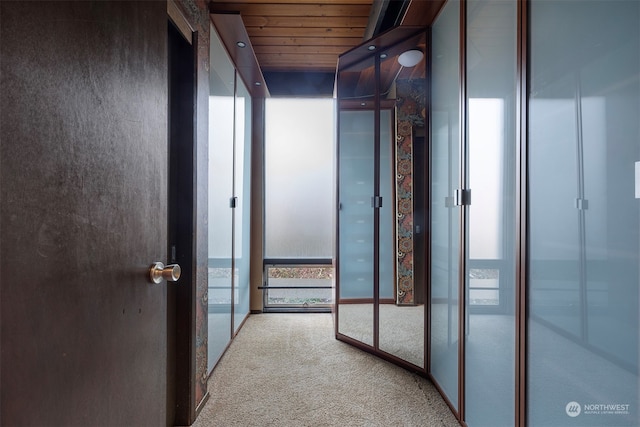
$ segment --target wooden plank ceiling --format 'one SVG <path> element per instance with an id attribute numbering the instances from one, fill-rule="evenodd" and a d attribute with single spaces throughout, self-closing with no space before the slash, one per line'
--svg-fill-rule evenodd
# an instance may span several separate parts
<path id="1" fill-rule="evenodd" d="M 362 43 L 369 21 L 373 0 L 215 0 L 210 5 L 211 11 L 230 12 L 239 12 L 241 16 L 254 49 L 260 67 L 263 72 L 311 72 L 320 73 L 335 72 L 339 55 Z"/>

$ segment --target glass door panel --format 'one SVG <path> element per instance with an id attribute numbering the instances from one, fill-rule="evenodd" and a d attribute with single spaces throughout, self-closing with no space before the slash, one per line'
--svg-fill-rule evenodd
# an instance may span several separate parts
<path id="1" fill-rule="evenodd" d="M 448 1 L 432 28 L 432 112 L 431 135 L 432 142 L 431 211 L 431 300 L 430 305 L 431 327 L 431 362 L 430 371 L 454 407 L 458 408 L 458 374 L 459 300 L 459 268 L 460 208 L 454 205 L 454 191 L 460 188 L 459 94 L 458 87 L 460 69 L 459 54 L 460 1 Z"/>
<path id="2" fill-rule="evenodd" d="M 467 246 L 465 356 L 465 420 L 469 426 L 484 426 L 488 427 L 513 425 L 515 418 L 515 211 L 516 204 L 515 177 L 516 130 L 515 121 L 517 11 L 515 2 L 479 0 L 467 0 L 467 59 L 471 64 L 467 71 L 468 144 L 467 149 L 468 184 L 472 195 L 466 224 Z M 495 32 L 491 38 L 484 36 L 485 28 L 492 28 Z"/>
<path id="3" fill-rule="evenodd" d="M 640 102 L 640 1 L 532 1 L 530 15 L 531 69 L 529 95 L 529 156 L 530 170 L 529 215 L 530 297 L 528 309 L 528 424 L 538 426 L 639 426 L 638 328 L 639 317 L 640 191 Z"/>
<path id="4" fill-rule="evenodd" d="M 210 39 L 211 58 L 209 110 L 209 141 L 208 250 L 208 371 L 212 370 L 231 339 L 232 267 L 232 209 L 230 209 L 230 200 L 233 194 L 233 151 L 234 89 L 235 71 L 212 25 Z"/>
<path id="5" fill-rule="evenodd" d="M 234 299 L 234 333 L 238 331 L 250 310 L 250 230 L 251 148 L 251 96 L 242 81 L 238 77 L 237 82 L 235 105 L 235 115 L 234 192 L 235 207 L 234 212 Z"/>
<path id="6" fill-rule="evenodd" d="M 413 148 L 415 135 L 423 144 L 425 135 L 426 87 L 425 69 L 426 29 L 397 27 L 378 39 L 370 40 L 341 56 L 340 62 L 351 65 L 339 69 L 337 81 L 339 114 L 338 177 L 338 333 L 371 346 L 374 353 L 389 357 L 405 366 L 410 364 L 424 369 L 424 292 L 420 288 L 419 303 L 416 298 L 413 264 Z M 403 60 L 412 57 L 414 62 Z M 408 49 L 413 52 L 403 56 Z"/>

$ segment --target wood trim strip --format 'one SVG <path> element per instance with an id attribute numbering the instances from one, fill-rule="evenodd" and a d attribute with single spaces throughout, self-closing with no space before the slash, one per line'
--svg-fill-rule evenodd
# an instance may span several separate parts
<path id="1" fill-rule="evenodd" d="M 195 31 L 189 23 L 175 2 L 175 0 L 167 0 L 167 12 L 169 17 L 179 31 L 187 41 L 189 44 L 193 44 L 193 34 Z"/>
<path id="2" fill-rule="evenodd" d="M 243 17 L 271 15 L 278 16 L 288 16 L 317 17 L 321 18 L 332 17 L 369 17 L 370 6 L 365 4 L 359 5 L 354 5 L 338 4 L 334 5 L 322 4 L 298 4 L 294 7 L 285 3 L 262 4 L 237 3 L 211 3 L 211 12 L 239 12 Z"/>
<path id="3" fill-rule="evenodd" d="M 431 284 L 432 264 L 431 260 L 432 252 L 432 208 L 433 204 L 431 187 L 433 176 L 432 158 L 433 158 L 432 141 L 432 81 L 431 74 L 428 74 L 427 83 L 426 105 L 427 117 L 426 129 L 427 147 L 427 159 L 426 163 L 428 168 L 425 201 L 426 201 L 425 230 L 426 237 L 425 250 L 426 262 L 425 279 L 425 307 L 429 307 L 425 311 L 425 343 L 425 370 L 431 378 L 431 321 L 432 289 Z M 426 31 L 426 50 L 425 54 L 427 63 L 426 68 L 427 72 L 431 73 L 433 69 L 432 46 L 432 28 L 430 25 Z"/>
<path id="4" fill-rule="evenodd" d="M 458 315 L 458 410 L 459 421 L 465 422 L 465 384 L 466 380 L 465 347 L 467 310 L 466 303 L 466 240 L 468 206 L 464 205 L 460 207 L 460 225 L 458 287 L 459 292 Z M 460 185 L 463 190 L 468 190 L 468 120 L 466 59 L 467 53 L 466 27 L 467 21 L 467 0 L 460 0 L 460 27 L 459 39 L 460 51 L 459 100 L 460 115 L 459 119 L 460 163 Z"/>
<path id="5" fill-rule="evenodd" d="M 516 295 L 515 318 L 516 323 L 515 352 L 515 416 L 514 425 L 521 427 L 527 426 L 527 342 L 528 336 L 527 315 L 528 238 L 527 230 L 528 226 L 528 191 L 527 166 L 528 158 L 527 154 L 528 142 L 528 50 L 528 0 L 518 0 L 517 18 L 518 22 L 517 43 L 517 77 L 518 81 L 516 109 L 516 135 L 519 139 L 516 145 L 516 223 Z"/>
<path id="6" fill-rule="evenodd" d="M 373 304 L 374 300 L 373 298 L 345 298 L 338 300 L 338 304 Z M 378 302 L 381 304 L 395 304 L 395 300 L 392 298 L 383 298 Z"/>

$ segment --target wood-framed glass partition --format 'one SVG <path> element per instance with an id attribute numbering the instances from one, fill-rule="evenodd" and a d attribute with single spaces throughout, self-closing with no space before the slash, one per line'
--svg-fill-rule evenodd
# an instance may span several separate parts
<path id="1" fill-rule="evenodd" d="M 425 285 L 423 275 L 416 275 L 413 260 L 416 244 L 425 234 L 424 227 L 415 227 L 417 216 L 424 217 L 424 210 L 416 211 L 415 199 L 426 195 L 414 193 L 413 178 L 415 169 L 424 171 L 426 157 L 414 159 L 414 146 L 421 144 L 419 152 L 424 153 L 426 121 L 426 32 L 424 28 L 405 27 L 390 31 L 340 56 L 337 84 L 338 129 L 337 162 L 336 327 L 337 338 L 353 344 L 415 370 L 425 371 Z"/>
<path id="2" fill-rule="evenodd" d="M 207 371 L 210 373 L 249 314 L 250 231 L 251 151 L 251 136 L 252 96 L 236 69 L 215 26 L 210 24 L 210 47 L 209 142 L 208 195 L 208 309 L 207 313 L 208 329 L 208 356 Z"/>

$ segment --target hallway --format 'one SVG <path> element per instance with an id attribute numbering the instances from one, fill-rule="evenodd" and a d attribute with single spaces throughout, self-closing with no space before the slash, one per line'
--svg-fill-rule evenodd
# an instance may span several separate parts
<path id="1" fill-rule="evenodd" d="M 331 314 L 262 314 L 250 316 L 212 374 L 208 386 L 210 397 L 193 427 L 226 426 L 438 426 L 446 427 L 459 425 L 433 385 L 427 380 L 335 339 Z"/>

